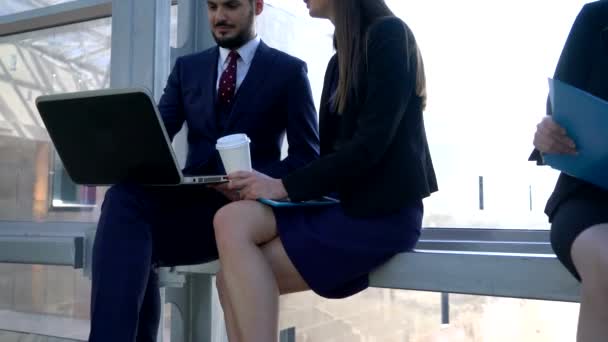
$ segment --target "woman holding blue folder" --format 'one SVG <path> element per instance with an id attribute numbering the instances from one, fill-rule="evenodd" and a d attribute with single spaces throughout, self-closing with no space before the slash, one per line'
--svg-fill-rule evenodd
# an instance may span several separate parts
<path id="1" fill-rule="evenodd" d="M 551 243 L 558 258 L 581 283 L 582 289 L 577 342 L 608 341 L 608 191 L 581 180 L 562 173 L 548 202 L 545 209 L 551 223 Z M 554 78 L 590 93 L 598 97 L 608 100 L 608 1 L 597 1 L 585 5 L 579 14 L 571 30 L 557 66 Z M 534 140 L 536 150 L 531 159 L 542 163 L 541 153 L 576 154 L 576 146 L 565 130 L 554 122 L 551 116 L 546 116 L 538 125 Z"/>
<path id="2" fill-rule="evenodd" d="M 405 23 L 393 15 L 383 0 L 307 0 L 311 16 L 330 19 L 335 27 L 335 45 L 338 53 L 330 60 L 326 74 L 320 109 L 321 158 L 282 179 L 273 179 L 257 173 L 239 172 L 230 175 L 231 188 L 239 190 L 243 200 L 229 204 L 217 213 L 214 222 L 221 267 L 217 280 L 230 341 L 276 341 L 278 333 L 278 295 L 311 289 L 325 298 L 343 298 L 364 290 L 368 285 L 368 273 L 398 253 L 412 249 L 419 238 L 423 213 L 422 199 L 438 189 L 427 143 L 422 114 L 426 97 L 423 64 L 414 36 Z M 310 206 L 268 206 L 256 201 L 261 198 L 298 202 L 315 199 L 336 193 L 341 203 Z"/>

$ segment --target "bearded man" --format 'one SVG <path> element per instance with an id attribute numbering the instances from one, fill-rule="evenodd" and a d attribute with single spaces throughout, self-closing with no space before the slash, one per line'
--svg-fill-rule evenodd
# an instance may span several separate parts
<path id="1" fill-rule="evenodd" d="M 207 50 L 178 58 L 169 77 L 158 107 L 171 140 L 186 122 L 188 129 L 188 153 L 184 174 L 225 174 L 224 169 L 215 146 L 217 138 L 236 133 L 246 133 L 251 140 L 250 149 L 253 169 L 277 179 L 319 157 L 318 125 L 305 62 L 269 47 L 256 35 L 255 20 L 263 11 L 264 0 L 207 0 L 207 8 L 210 28 L 217 45 Z M 231 201 L 239 199 L 238 193 L 224 185 L 212 187 L 192 185 L 157 187 L 126 183 L 112 186 L 107 192 L 102 208 L 93 249 L 90 342 L 156 342 L 161 311 L 157 267 L 202 263 L 217 259 L 218 255 L 213 228 L 213 218 L 217 210 Z M 288 156 L 281 160 L 281 146 L 286 134 L 288 141 Z"/>

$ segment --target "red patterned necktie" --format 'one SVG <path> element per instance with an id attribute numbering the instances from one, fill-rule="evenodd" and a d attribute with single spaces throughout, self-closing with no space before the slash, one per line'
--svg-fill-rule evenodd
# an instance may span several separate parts
<path id="1" fill-rule="evenodd" d="M 235 51 L 231 51 L 228 56 L 229 63 L 227 68 L 223 72 L 220 78 L 220 81 L 218 89 L 218 100 L 220 105 L 228 106 L 232 105 L 232 103 L 236 89 L 237 69 L 237 61 L 240 55 Z"/>

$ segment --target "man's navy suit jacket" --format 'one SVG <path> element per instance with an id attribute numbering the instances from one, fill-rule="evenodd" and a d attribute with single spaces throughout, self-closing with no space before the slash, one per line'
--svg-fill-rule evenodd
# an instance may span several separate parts
<path id="1" fill-rule="evenodd" d="M 301 60 L 267 46 L 264 42 L 260 42 L 246 77 L 235 95 L 232 108 L 229 112 L 218 111 L 216 107 L 219 48 L 215 47 L 202 52 L 178 58 L 170 75 L 159 104 L 159 110 L 171 140 L 186 121 L 188 128 L 188 152 L 184 174 L 212 174 L 225 173 L 215 146 L 217 139 L 223 136 L 236 133 L 246 133 L 251 140 L 250 148 L 253 168 L 272 177 L 281 177 L 317 158 L 319 154 L 318 123 L 305 63 Z M 286 132 L 288 140 L 288 156 L 281 161 L 281 146 Z"/>

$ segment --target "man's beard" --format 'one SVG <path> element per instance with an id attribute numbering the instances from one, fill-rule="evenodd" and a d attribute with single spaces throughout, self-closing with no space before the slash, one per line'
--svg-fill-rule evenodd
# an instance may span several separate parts
<path id="1" fill-rule="evenodd" d="M 228 38 L 223 38 L 215 36 L 217 35 L 212 30 L 212 34 L 216 42 L 220 47 L 232 50 L 239 48 L 249 41 L 253 36 L 251 29 L 253 26 L 254 14 L 252 9 L 250 15 L 249 20 L 242 31 L 237 32 L 236 36 Z M 221 22 L 216 25 L 221 25 Z"/>
<path id="2" fill-rule="evenodd" d="M 247 29 L 242 31 L 238 32 L 236 36 L 223 38 L 217 37 L 213 32 L 213 36 L 216 42 L 220 47 L 232 50 L 239 48 L 249 41 L 252 35 Z"/>

